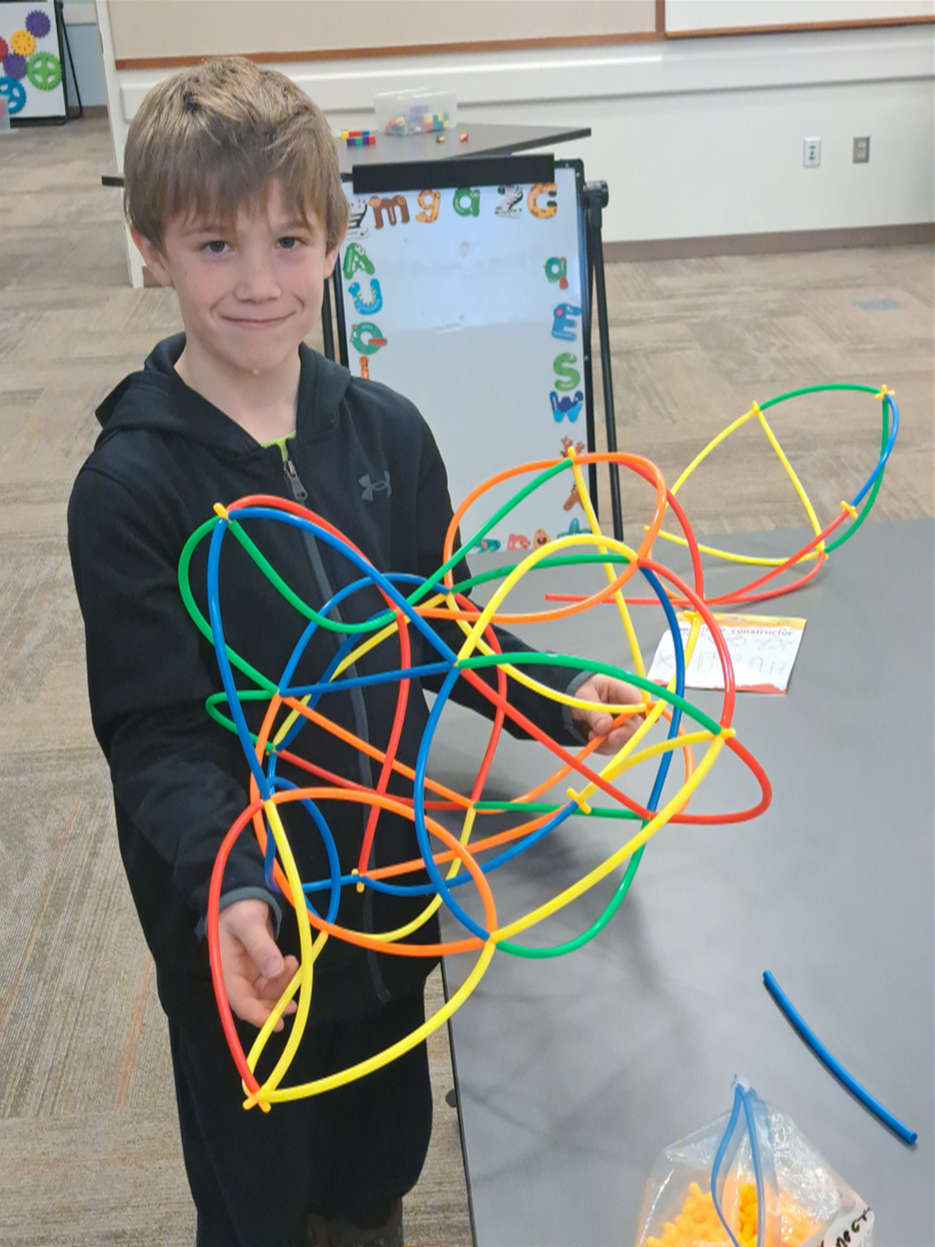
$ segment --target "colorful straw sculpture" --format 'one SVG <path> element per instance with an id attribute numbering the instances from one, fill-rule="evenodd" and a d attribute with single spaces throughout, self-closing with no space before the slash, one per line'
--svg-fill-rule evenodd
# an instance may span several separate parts
<path id="1" fill-rule="evenodd" d="M 209 899 L 208 939 L 218 1007 L 250 1108 L 318 1094 L 366 1075 L 417 1045 L 454 1013 L 477 987 L 497 951 L 536 960 L 569 953 L 595 937 L 611 919 L 629 890 L 648 841 L 667 824 L 720 825 L 756 818 L 772 797 L 766 774 L 734 733 L 735 690 L 731 662 L 711 607 L 763 600 L 791 587 L 771 584 L 779 574 L 811 559 L 813 566 L 796 584 L 814 577 L 831 551 L 857 530 L 875 500 L 898 426 L 898 411 L 887 388 L 831 386 L 875 394 L 884 404 L 880 461 L 864 486 L 836 519 L 822 529 L 762 412 L 793 394 L 754 407 L 701 453 L 670 491 L 654 463 L 633 454 L 589 453 L 530 463 L 502 472 L 476 489 L 457 510 L 449 529 L 441 567 L 428 579 L 380 572 L 333 526 L 309 509 L 277 496 L 249 496 L 222 507 L 188 541 L 178 567 L 182 595 L 199 630 L 214 643 L 225 691 L 208 699 L 208 713 L 238 735 L 251 769 L 250 802 L 230 829 L 217 855 Z M 308 1023 L 316 960 L 329 938 L 399 956 L 474 955 L 476 959 L 463 984 L 424 1026 L 371 1059 L 303 1086 L 282 1084 Z M 742 590 L 706 600 L 701 552 L 675 492 L 719 441 L 752 417 L 760 421 L 802 497 L 816 536 L 787 560 L 753 560 L 708 550 L 721 558 L 769 565 L 769 570 Z M 225 994 L 218 947 L 218 919 L 225 864 L 236 839 L 251 827 L 265 856 L 268 880 L 293 908 L 300 941 L 300 967 L 249 1052 L 243 1052 Z M 510 701 L 510 685 L 525 684 L 544 696 L 576 707 L 587 704 L 536 683 L 523 670 L 527 662 L 607 673 L 640 689 L 641 705 L 608 707 L 618 724 L 641 715 L 638 729 L 616 756 L 594 758 L 597 739 L 573 754 L 520 715 Z M 227 645 L 217 583 L 222 545 L 233 538 L 282 597 L 284 611 L 295 611 L 308 622 L 285 670 L 277 676 L 258 671 Z M 620 844 L 575 882 L 527 913 L 500 915 L 492 885 L 496 868 L 531 850 L 570 819 L 617 820 Z M 455 567 L 521 500 L 564 472 L 574 479 L 590 528 L 535 547 L 514 566 L 484 572 L 455 585 Z M 615 605 L 632 657 L 632 672 L 582 655 L 500 653 L 492 624 L 510 627 L 570 619 L 606 602 Z M 468 681 L 489 700 L 495 712 L 488 743 L 470 793 L 460 793 L 429 777 L 428 754 L 456 681 Z M 356 571 L 354 581 L 318 609 L 300 598 L 263 556 L 260 537 L 265 524 L 286 524 L 344 556 Z M 602 534 L 589 499 L 583 468 L 612 462 L 647 484 L 655 497 L 655 510 L 637 549 Z M 385 750 L 357 738 L 317 708 L 329 689 L 377 681 L 398 683 L 395 719 Z M 485 800 L 485 786 L 507 716 L 540 742 L 548 773 L 529 791 L 507 800 Z M 426 896 L 422 914 L 399 930 L 368 934 L 337 924 L 341 894 L 348 887 Z M 760 797 L 747 808 L 710 814 L 688 813 L 689 800 L 725 748 L 747 767 L 759 785 Z M 593 567 L 600 579 L 592 594 L 533 612 L 510 609 L 510 594 L 527 575 L 569 565 Z M 633 601 L 657 603 L 664 610 L 676 652 L 676 676 L 666 689 L 648 681 L 628 607 Z M 370 755 L 380 774 L 373 788 L 324 772 L 300 752 L 302 729 L 310 722 Z M 572 940 L 545 947 L 523 944 L 520 937 L 605 879 L 613 879 L 613 893 L 600 916 Z M 725 683 L 717 719 L 684 699 L 685 666 L 703 623 L 709 628 L 720 657 Z M 333 836 L 316 803 L 351 802 L 370 807 L 357 870 L 341 874 Z M 411 680 L 430 674 L 443 677 L 413 768 L 396 757 Z M 309 835 L 321 835 L 332 867 L 330 878 L 302 880 L 278 807 L 303 802 Z M 412 820 L 421 856 L 406 864 L 367 870 L 381 809 Z M 318 628 L 343 634 L 337 655 L 314 685 L 294 686 L 293 673 Z M 469 509 L 497 484 L 526 477 L 526 483 L 457 550 L 453 543 Z M 690 554 L 691 584 L 653 558 L 654 544 L 670 511 Z M 381 593 L 386 608 L 361 625 L 329 618 L 339 601 L 371 584 Z M 297 1009 L 279 1059 L 261 1084 L 254 1072 L 274 1027 L 294 998 Z M 444 904 L 463 931 L 439 942 L 408 942 Z M 363 654 L 385 644 L 398 658 L 390 671 L 361 678 L 345 674 Z M 196 603 L 189 580 L 192 554 L 207 540 L 207 619 Z M 619 783 L 636 767 L 652 768 L 645 805 L 625 792 Z M 439 619 L 456 620 L 464 641 L 455 653 L 432 627 Z M 276 775 L 280 758 L 309 775 L 306 787 L 284 786 Z M 413 781 L 412 798 L 387 795 L 393 771 Z M 483 916 L 479 921 L 456 897 L 459 888 L 475 889 Z M 429 662 L 412 667 L 410 634 L 421 632 Z M 265 704 L 262 727 L 252 733 L 243 709 L 248 702 Z M 662 793 L 676 752 L 683 758 L 683 783 Z M 512 827 L 484 834 L 484 818 L 493 813 L 514 819 Z M 683 648 L 675 608 L 691 610 L 693 626 Z M 483 608 L 467 596 L 474 588 L 499 582 Z M 624 596 L 637 577 L 650 586 L 651 599 Z M 433 815 L 457 814 L 457 834 Z M 485 668 L 496 668 L 496 688 L 480 678 Z M 852 524 L 831 543 L 828 539 L 850 516 Z M 578 823 L 576 845 L 588 843 Z"/>

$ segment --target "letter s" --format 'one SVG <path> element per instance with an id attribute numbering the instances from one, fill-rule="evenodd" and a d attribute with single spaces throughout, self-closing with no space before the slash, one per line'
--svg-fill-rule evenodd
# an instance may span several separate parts
<path id="1" fill-rule="evenodd" d="M 553 362 L 553 368 L 556 374 L 555 385 L 556 391 L 567 392 L 574 390 L 580 383 L 582 375 L 573 366 L 577 361 L 577 356 L 564 352 L 557 356 Z"/>

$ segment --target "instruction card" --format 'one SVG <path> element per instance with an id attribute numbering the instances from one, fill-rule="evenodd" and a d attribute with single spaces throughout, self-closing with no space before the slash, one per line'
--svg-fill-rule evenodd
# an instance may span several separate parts
<path id="1" fill-rule="evenodd" d="M 785 693 L 807 620 L 801 618 L 786 618 L 763 616 L 715 614 L 714 618 L 721 629 L 734 669 L 735 685 L 738 690 L 768 693 Z M 702 624 L 694 652 L 686 668 L 686 688 L 716 690 L 725 688 L 722 666 L 709 629 Z M 672 632 L 666 632 L 659 643 L 648 676 L 650 680 L 666 685 L 676 673 Z M 683 645 L 687 642 L 691 621 L 685 612 L 679 612 L 678 619 Z"/>

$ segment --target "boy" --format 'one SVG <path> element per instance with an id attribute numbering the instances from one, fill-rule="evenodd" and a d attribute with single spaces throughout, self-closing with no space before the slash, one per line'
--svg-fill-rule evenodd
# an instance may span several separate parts
<path id="1" fill-rule="evenodd" d="M 141 371 L 126 378 L 97 411 L 104 432 L 76 481 L 69 509 L 69 543 L 85 625 L 92 718 L 111 770 L 121 850 L 168 1019 L 184 1154 L 203 1247 L 296 1247 L 304 1243 L 402 1245 L 401 1199 L 420 1175 L 431 1128 L 431 1100 L 424 1044 L 379 1072 L 328 1094 L 247 1113 L 213 1000 L 204 933 L 209 878 L 223 834 L 246 804 L 249 774 L 237 742 L 206 717 L 204 700 L 222 687 L 214 654 L 186 615 L 177 584 L 178 557 L 189 535 L 222 503 L 252 492 L 295 497 L 336 525 L 382 570 L 426 575 L 438 568 L 451 510 L 444 467 L 427 426 L 408 401 L 319 357 L 303 344 L 320 313 L 324 281 L 333 270 L 348 218 L 332 136 L 321 112 L 285 76 L 227 57 L 178 74 L 152 89 L 130 126 L 125 153 L 125 207 L 134 241 L 159 284 L 175 286 L 186 332 L 158 344 Z M 423 1020 L 422 988 L 433 961 L 365 952 L 332 938 L 316 964 L 311 1018 L 289 1078 L 300 1083 L 357 1063 L 413 1031 Z M 246 1048 L 296 969 L 296 931 L 266 883 L 259 848 L 249 831 L 235 845 L 224 878 L 219 938 L 225 987 Z M 225 554 L 220 578 L 229 645 L 273 679 L 284 669 L 305 622 L 294 618 L 240 551 Z M 359 577 L 332 549 L 282 525 L 268 524 L 253 533 L 281 577 L 316 606 Z M 329 693 L 325 713 L 385 749 L 396 704 L 392 685 Z M 351 890 L 342 897 L 338 923 L 366 931 L 392 930 L 421 910 L 424 901 Z M 306 726 L 300 739 L 315 763 L 369 787 L 375 783 L 369 759 L 326 733 Z M 335 834 L 343 870 L 355 864 L 369 807 L 337 802 L 321 806 Z M 412 823 L 384 812 L 377 827 L 372 865 L 418 857 Z M 327 859 L 299 810 L 281 807 L 305 880 L 328 877 Z M 510 700 L 558 739 L 583 741 L 556 703 L 511 687 Z M 310 683 L 327 667 L 343 637 L 318 629 L 293 679 Z M 414 681 L 397 756 L 412 764 L 428 713 Z M 638 700 L 624 683 L 579 673 L 579 696 L 608 705 Z M 581 723 L 613 753 L 633 731 L 596 707 Z M 364 621 L 384 606 L 371 588 L 345 597 L 333 620 Z M 399 664 L 384 644 L 355 663 L 362 675 Z M 490 716 L 489 702 L 459 680 L 458 699 Z M 533 667 L 535 678 L 559 688 L 572 673 Z M 358 481 L 366 475 L 390 486 L 362 500 Z M 204 550 L 192 564 L 192 584 L 205 584 Z M 434 921 L 416 934 L 421 942 L 439 938 Z M 302 784 L 303 774 L 282 764 L 277 772 Z M 527 648 L 501 632 L 503 649 Z M 390 792 L 412 792 L 394 775 Z M 411 628 L 416 665 L 420 639 Z"/>

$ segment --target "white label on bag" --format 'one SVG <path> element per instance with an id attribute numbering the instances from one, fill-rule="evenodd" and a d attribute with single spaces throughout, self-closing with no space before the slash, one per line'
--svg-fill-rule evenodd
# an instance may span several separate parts
<path id="1" fill-rule="evenodd" d="M 825 1232 L 818 1247 L 857 1247 L 868 1242 L 874 1221 L 874 1214 L 866 1204 L 860 1212 L 855 1209 L 850 1213 L 837 1219 Z"/>

